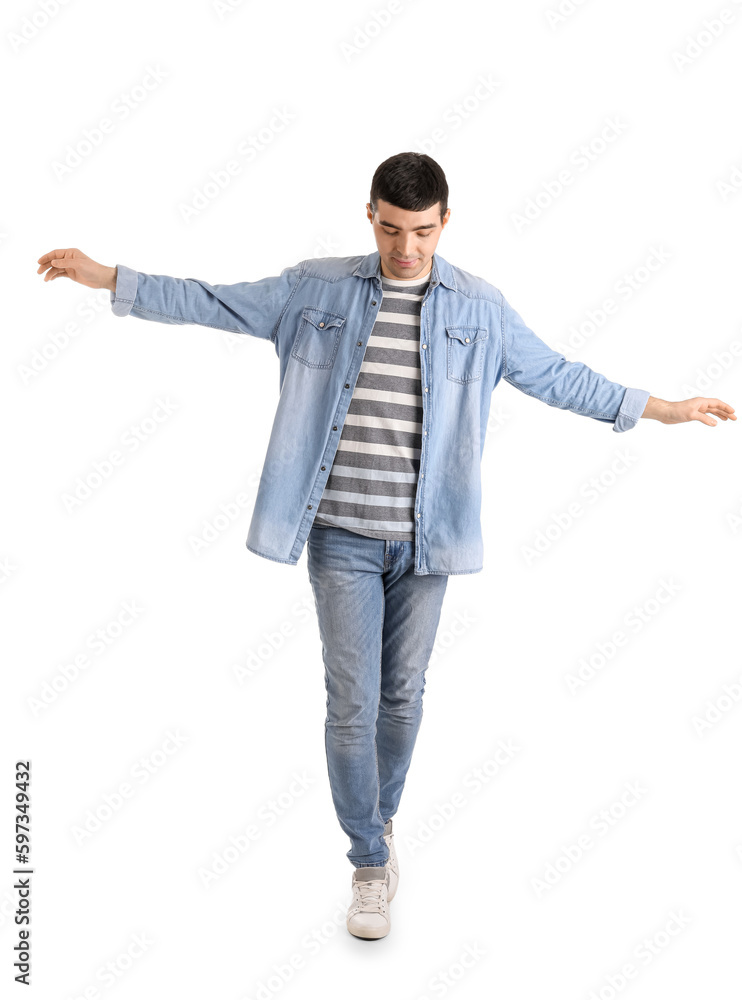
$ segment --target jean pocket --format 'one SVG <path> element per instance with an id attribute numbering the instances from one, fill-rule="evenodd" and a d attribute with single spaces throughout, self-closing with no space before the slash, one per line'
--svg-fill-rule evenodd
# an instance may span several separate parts
<path id="1" fill-rule="evenodd" d="M 485 343 L 488 338 L 488 331 L 486 327 L 472 326 L 446 326 L 447 340 L 447 376 L 449 380 L 464 383 L 475 381 L 481 378 L 483 366 Z"/>
<path id="2" fill-rule="evenodd" d="M 346 317 L 315 307 L 305 307 L 302 312 L 301 322 L 292 349 L 292 357 L 311 368 L 329 368 L 333 366 L 342 330 Z"/>

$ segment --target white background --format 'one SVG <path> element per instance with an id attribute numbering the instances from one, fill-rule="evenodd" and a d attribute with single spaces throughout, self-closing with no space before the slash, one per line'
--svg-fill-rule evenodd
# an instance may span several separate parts
<path id="1" fill-rule="evenodd" d="M 33 995 L 40 997 L 441 997 L 738 997 L 742 847 L 739 620 L 740 425 L 641 421 L 630 432 L 542 404 L 501 382 L 483 458 L 484 571 L 450 579 L 425 695 L 425 715 L 394 830 L 402 874 L 388 938 L 361 942 L 344 929 L 352 870 L 330 797 L 324 746 L 325 691 L 319 639 L 304 555 L 296 568 L 257 557 L 244 544 L 278 394 L 278 361 L 270 343 L 193 326 L 177 327 L 112 316 L 108 293 L 36 275 L 38 256 L 73 246 L 105 264 L 222 283 L 259 279 L 309 256 L 364 254 L 376 249 L 364 206 L 375 166 L 397 151 L 427 150 L 447 172 L 452 213 L 438 250 L 448 260 L 494 283 L 542 339 L 614 380 L 672 401 L 705 394 L 742 407 L 739 291 L 742 154 L 739 125 L 742 6 L 707 2 L 566 3 L 553 25 L 554 3 L 333 2 L 278 4 L 244 0 L 221 14 L 208 2 L 69 2 L 4 6 L 2 263 L 3 291 L 2 617 L 3 635 L 0 981 L 11 995 L 13 951 L 13 772 L 16 759 L 32 759 Z M 176 408 L 74 511 L 62 501 L 161 400 Z M 182 211 L 248 137 L 267 127 L 277 108 L 292 119 L 188 222 Z M 191 543 L 242 492 L 250 501 L 198 556 Z M 54 169 L 107 117 L 115 126 L 69 170 Z M 201 875 L 224 852 L 231 860 L 207 889 Z M 573 692 L 566 679 L 592 658 L 592 674 Z M 611 297 L 618 308 L 590 328 L 588 315 Z M 583 513 L 560 531 L 553 525 L 575 501 Z M 502 766 L 492 764 L 500 740 L 518 748 Z M 228 847 L 253 824 L 259 836 L 230 855 Z M 126 601 L 140 609 L 125 629 L 115 625 Z M 98 628 L 111 640 L 98 655 L 88 643 Z M 137 90 L 153 67 L 162 78 L 151 90 Z M 614 141 L 599 141 L 609 121 L 622 123 Z M 581 489 L 595 476 L 602 488 L 592 501 Z M 586 170 L 573 157 L 582 144 L 592 151 Z M 574 182 L 545 195 L 566 168 Z M 69 664 L 86 652 L 89 664 L 75 676 Z M 584 327 L 581 344 L 567 348 L 571 330 Z M 530 198 L 541 206 L 519 227 Z"/>

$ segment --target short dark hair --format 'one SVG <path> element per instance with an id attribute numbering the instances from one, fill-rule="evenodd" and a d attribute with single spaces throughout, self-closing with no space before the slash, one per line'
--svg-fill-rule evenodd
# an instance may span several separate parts
<path id="1" fill-rule="evenodd" d="M 371 211 L 376 214 L 377 200 L 381 199 L 399 208 L 410 211 L 423 211 L 440 202 L 441 222 L 448 207 L 448 187 L 445 175 L 440 165 L 427 154 L 415 152 L 403 152 L 389 157 L 378 166 L 372 178 L 370 197 Z"/>

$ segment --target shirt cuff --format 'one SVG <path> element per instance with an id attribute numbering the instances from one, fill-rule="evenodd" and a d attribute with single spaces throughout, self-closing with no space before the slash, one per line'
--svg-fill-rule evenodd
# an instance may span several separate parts
<path id="1" fill-rule="evenodd" d="M 620 408 L 613 425 L 613 432 L 623 432 L 633 428 L 642 415 L 650 395 L 649 391 L 633 388 L 626 388 Z"/>
<path id="2" fill-rule="evenodd" d="M 135 302 L 138 280 L 138 272 L 124 265 L 116 264 L 117 270 L 116 292 L 110 292 L 110 301 L 113 313 L 117 316 L 127 316 Z"/>

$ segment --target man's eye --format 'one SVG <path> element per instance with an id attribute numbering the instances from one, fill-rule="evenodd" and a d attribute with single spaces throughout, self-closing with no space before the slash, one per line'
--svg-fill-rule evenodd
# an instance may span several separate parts
<path id="1" fill-rule="evenodd" d="M 417 235 L 422 238 L 426 238 L 433 234 L 429 233 L 420 233 Z M 392 231 L 384 230 L 385 235 L 396 235 L 397 231 Z"/>

